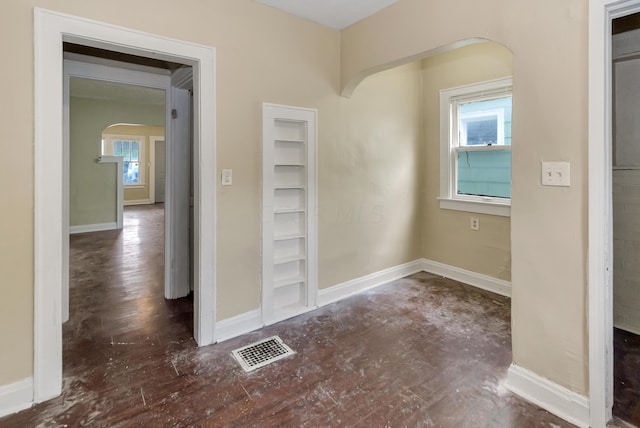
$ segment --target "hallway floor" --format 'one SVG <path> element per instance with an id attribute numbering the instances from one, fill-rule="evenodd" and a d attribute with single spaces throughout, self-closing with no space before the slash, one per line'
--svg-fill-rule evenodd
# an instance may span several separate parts
<path id="1" fill-rule="evenodd" d="M 192 338 L 192 302 L 188 299 L 168 301 L 163 298 L 163 209 L 156 207 L 128 207 L 125 212 L 125 230 L 72 235 L 71 243 L 71 319 L 64 327 L 64 383 L 62 396 L 0 420 L 0 427 L 70 426 L 115 427 L 165 426 L 294 427 L 474 427 L 568 427 L 573 426 L 505 390 L 503 383 L 511 358 L 509 299 L 427 273 L 416 274 L 252 333 L 215 345 L 198 348 Z M 277 333 L 297 354 L 246 374 L 230 355 L 231 350 Z"/>
<path id="2" fill-rule="evenodd" d="M 640 427 L 640 336 L 617 328 L 614 331 L 614 400 L 613 415 L 624 421 Z"/>

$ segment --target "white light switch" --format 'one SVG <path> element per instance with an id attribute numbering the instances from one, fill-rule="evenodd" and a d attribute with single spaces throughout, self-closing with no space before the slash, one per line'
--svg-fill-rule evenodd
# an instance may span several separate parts
<path id="1" fill-rule="evenodd" d="M 570 162 L 542 162 L 541 174 L 542 172 L 541 180 L 543 186 L 557 186 L 570 187 Z"/>
<path id="2" fill-rule="evenodd" d="M 221 184 L 224 186 L 228 186 L 232 185 L 232 170 L 230 169 L 223 169 L 221 175 Z"/>

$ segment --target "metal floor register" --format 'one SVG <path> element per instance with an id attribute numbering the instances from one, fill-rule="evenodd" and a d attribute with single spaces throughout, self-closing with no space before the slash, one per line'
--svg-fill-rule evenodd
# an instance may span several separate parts
<path id="1" fill-rule="evenodd" d="M 274 362 L 296 353 L 277 336 L 274 336 L 232 351 L 232 354 L 246 372 L 249 372 Z"/>

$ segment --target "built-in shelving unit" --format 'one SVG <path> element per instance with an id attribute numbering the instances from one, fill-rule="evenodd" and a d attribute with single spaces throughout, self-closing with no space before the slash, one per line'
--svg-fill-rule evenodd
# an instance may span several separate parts
<path id="1" fill-rule="evenodd" d="M 263 104 L 263 260 L 262 281 L 263 303 L 263 320 L 266 325 L 303 313 L 315 306 L 315 298 L 317 287 L 317 250 L 315 156 L 316 123 L 317 111 L 309 109 Z"/>

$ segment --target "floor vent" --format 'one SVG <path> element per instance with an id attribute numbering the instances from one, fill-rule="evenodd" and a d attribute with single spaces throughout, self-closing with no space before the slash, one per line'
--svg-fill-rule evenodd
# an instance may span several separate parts
<path id="1" fill-rule="evenodd" d="M 288 356 L 296 354 L 291 348 L 289 348 L 278 336 L 274 336 L 232 351 L 232 354 L 246 372 L 252 371 Z"/>

